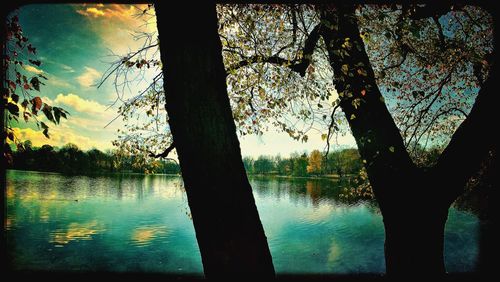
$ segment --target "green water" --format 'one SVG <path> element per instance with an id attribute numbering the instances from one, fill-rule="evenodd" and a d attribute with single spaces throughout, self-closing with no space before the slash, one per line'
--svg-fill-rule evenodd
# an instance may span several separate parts
<path id="1" fill-rule="evenodd" d="M 15 269 L 22 270 L 105 271 L 119 272 L 130 271 L 193 274 L 202 275 L 201 260 L 181 178 L 174 176 L 157 175 L 147 176 L 139 175 L 86 177 L 33 172 L 7 171 L 7 201 L 6 230 L 8 249 Z M 382 219 L 377 207 L 367 202 L 345 203 L 337 195 L 342 188 L 339 183 L 329 180 L 251 178 L 255 199 L 268 240 L 277 273 L 381 273 L 385 271 L 383 252 L 384 234 Z M 451 209 L 446 229 L 445 252 L 447 270 L 451 272 L 473 271 L 478 251 L 478 220 L 473 214 Z"/>

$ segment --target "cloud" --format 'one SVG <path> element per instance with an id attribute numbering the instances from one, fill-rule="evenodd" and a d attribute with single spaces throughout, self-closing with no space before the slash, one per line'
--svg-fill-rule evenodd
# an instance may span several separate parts
<path id="1" fill-rule="evenodd" d="M 90 16 L 96 18 L 100 16 L 104 16 L 105 14 L 105 12 L 94 7 L 93 7 L 82 10 L 77 10 L 76 12 L 82 15 L 86 16 Z"/>
<path id="2" fill-rule="evenodd" d="M 76 71 L 70 66 L 63 64 L 59 64 L 63 70 L 65 70 L 67 72 L 72 73 Z"/>
<path id="3" fill-rule="evenodd" d="M 126 21 L 136 15 L 141 14 L 143 10 L 147 8 L 147 4 L 132 5 L 118 4 L 111 4 L 103 5 L 105 4 L 88 5 L 91 7 L 86 7 L 89 6 L 85 4 L 80 7 L 82 8 L 76 10 L 77 13 L 87 17 L 96 18 L 111 18 Z"/>
<path id="4" fill-rule="evenodd" d="M 41 99 L 43 102 L 44 103 L 45 103 L 52 106 L 53 105 L 55 104 L 53 100 L 46 96 L 42 96 L 44 97 L 41 97 Z"/>
<path id="5" fill-rule="evenodd" d="M 24 68 L 27 71 L 36 74 L 43 74 L 48 77 L 47 83 L 58 87 L 71 87 L 71 85 L 67 82 L 63 80 L 59 79 L 59 78 L 33 66 L 29 65 L 25 65 Z M 68 72 L 74 72 L 74 70 L 69 66 L 62 64 L 61 63 L 61 67 Z"/>
<path id="6" fill-rule="evenodd" d="M 118 4 L 92 5 L 77 5 L 75 11 L 89 19 L 88 23 L 90 28 L 100 37 L 105 47 L 111 50 L 116 54 L 123 55 L 142 46 L 144 40 L 134 40 L 134 32 L 145 32 L 153 34 L 157 32 L 156 19 L 154 9 L 149 10 L 144 16 L 140 16 L 147 7 L 147 4 L 132 5 Z"/>
<path id="7" fill-rule="evenodd" d="M 68 88 L 72 87 L 72 85 L 66 81 L 61 79 L 54 76 L 49 76 L 47 82 L 47 84 L 49 84 L 53 86 L 58 87 Z"/>
<path id="8" fill-rule="evenodd" d="M 77 80 L 80 84 L 81 85 L 85 87 L 90 87 L 95 84 L 95 81 L 99 78 L 100 78 L 102 74 L 98 71 L 97 70 L 90 67 L 83 67 L 85 68 L 85 72 L 81 74 L 81 75 L 77 77 Z"/>
<path id="9" fill-rule="evenodd" d="M 79 96 L 72 93 L 65 95 L 61 93 L 57 95 L 57 96 L 54 102 L 59 104 L 63 106 L 69 106 L 79 112 L 85 113 L 98 114 L 103 114 L 106 110 L 107 107 L 98 103 L 98 102 L 91 100 L 84 99 Z"/>
<path id="10" fill-rule="evenodd" d="M 33 66 L 29 65 L 25 65 L 24 68 L 26 71 L 37 74 L 41 74 L 45 72 L 44 71 L 37 68 Z"/>
<path id="11" fill-rule="evenodd" d="M 46 138 L 43 134 L 41 130 L 34 130 L 30 128 L 13 128 L 14 134 L 21 140 L 30 140 L 34 146 L 39 147 L 45 144 L 48 144 L 52 146 L 62 146 L 68 143 L 72 143 L 77 145 L 80 149 L 87 150 L 93 148 L 98 148 L 102 150 L 112 147 L 111 142 L 98 142 L 95 138 L 91 138 L 77 134 L 72 129 L 62 128 L 59 126 L 51 126 L 48 124 L 50 127 L 49 132 L 50 138 Z"/>
<path id="12" fill-rule="evenodd" d="M 71 116 L 63 126 L 71 127 L 76 128 L 82 128 L 89 131 L 100 133 L 104 130 L 109 133 L 115 133 L 116 129 L 122 126 L 118 120 L 116 123 L 104 128 L 113 118 L 112 116 L 108 116 L 101 118 L 97 119 L 93 119 Z"/>

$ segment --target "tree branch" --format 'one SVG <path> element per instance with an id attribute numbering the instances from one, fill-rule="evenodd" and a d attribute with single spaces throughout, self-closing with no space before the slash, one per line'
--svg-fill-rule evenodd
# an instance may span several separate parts
<path id="1" fill-rule="evenodd" d="M 407 58 L 408 52 L 409 54 L 409 49 L 407 48 L 402 48 L 403 53 L 402 54 L 400 62 L 394 64 L 389 66 L 384 67 L 381 71 L 384 72 L 391 69 L 399 67 L 404 63 Z"/>
<path id="2" fill-rule="evenodd" d="M 330 142 L 331 134 L 333 133 L 332 129 L 335 128 L 336 128 L 335 123 L 334 117 L 336 110 L 340 107 L 340 103 L 338 103 L 333 109 L 331 115 L 331 120 L 330 124 L 328 128 L 328 132 L 326 140 L 327 144 L 327 148 L 325 154 L 325 156 L 327 159 L 330 148 Z"/>
<path id="3" fill-rule="evenodd" d="M 155 154 L 151 152 L 150 152 L 149 156 L 151 157 L 158 158 L 167 158 L 170 152 L 175 148 L 175 144 L 173 142 L 165 151 L 159 154 Z"/>
<path id="4" fill-rule="evenodd" d="M 445 49 L 445 40 L 443 31 L 441 23 L 439 21 L 439 16 L 435 15 L 432 18 L 438 29 L 438 37 L 441 44 L 441 50 L 444 51 Z"/>
<path id="5" fill-rule="evenodd" d="M 301 59 L 288 60 L 277 55 L 283 50 L 280 50 L 277 54 L 267 57 L 259 55 L 255 55 L 247 58 L 228 67 L 226 71 L 228 74 L 240 68 L 256 63 L 260 63 L 264 62 L 269 63 L 276 65 L 285 66 L 298 73 L 303 77 L 305 74 L 307 68 L 312 60 L 312 55 L 320 37 L 320 31 L 322 24 L 317 24 L 308 36 L 305 42 L 303 50 Z"/>
<path id="6" fill-rule="evenodd" d="M 457 129 L 453 135 L 448 145 L 443 152 L 440 157 L 437 164 L 432 172 L 436 177 L 436 179 L 446 179 L 446 184 L 442 189 L 448 191 L 450 195 L 448 199 L 451 203 L 462 192 L 466 183 L 478 170 L 484 158 L 489 151 L 493 149 L 498 139 L 495 131 L 491 124 L 495 119 L 497 103 L 495 102 L 496 88 L 493 72 L 498 73 L 498 65 L 493 66 L 492 75 L 485 82 L 479 92 L 475 103 L 468 116 Z"/>
<path id="7" fill-rule="evenodd" d="M 438 2 L 431 4 L 433 5 L 427 4 L 424 6 L 413 5 L 409 5 L 407 11 L 411 19 L 416 20 L 433 17 L 435 16 L 439 17 L 446 14 L 452 10 L 461 9 L 463 5 L 453 5 L 452 1 L 440 1 Z"/>

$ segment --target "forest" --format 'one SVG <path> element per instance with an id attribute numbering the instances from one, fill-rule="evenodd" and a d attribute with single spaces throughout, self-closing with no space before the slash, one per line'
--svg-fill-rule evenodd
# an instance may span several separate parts
<path id="1" fill-rule="evenodd" d="M 97 149 L 93 149 L 86 151 L 82 151 L 76 144 L 69 143 L 59 148 L 55 148 L 47 144 L 40 147 L 33 147 L 30 141 L 26 139 L 12 154 L 12 160 L 7 167 L 11 169 L 50 172 L 58 172 L 73 175 L 112 173 L 139 173 L 152 174 L 156 173 L 177 174 L 181 171 L 178 165 L 175 161 L 146 159 L 140 156 L 135 156 L 127 155 L 117 150 L 107 150 L 105 153 Z"/>

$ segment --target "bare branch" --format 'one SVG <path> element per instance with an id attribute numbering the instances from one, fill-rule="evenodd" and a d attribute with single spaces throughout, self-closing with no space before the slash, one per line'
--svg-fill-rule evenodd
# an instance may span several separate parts
<path id="1" fill-rule="evenodd" d="M 338 104 L 333 108 L 331 115 L 331 120 L 330 124 L 328 128 L 328 132 L 326 140 L 327 144 L 327 148 L 325 153 L 325 157 L 327 158 L 330 148 L 330 141 L 331 135 L 335 126 L 335 122 L 334 117 L 336 110 L 340 107 L 340 103 L 336 103 Z"/>
<path id="2" fill-rule="evenodd" d="M 98 83 L 97 88 L 99 88 L 115 71 L 127 61 L 144 51 L 145 51 L 148 49 L 153 48 L 159 46 L 159 43 L 155 43 L 157 44 L 153 44 L 140 49 L 135 52 L 131 54 L 126 56 L 122 61 L 118 62 L 114 68 L 110 68 L 106 75 L 102 78 L 100 82 Z"/>
<path id="3" fill-rule="evenodd" d="M 150 157 L 159 158 L 167 158 L 169 154 L 175 147 L 174 143 L 170 143 L 172 144 L 163 152 L 159 154 L 155 154 L 151 152 L 148 153 L 150 153 L 149 155 Z"/>
<path id="4" fill-rule="evenodd" d="M 268 57 L 257 55 L 247 58 L 227 68 L 227 73 L 230 73 L 240 68 L 256 63 L 263 63 L 261 62 L 270 63 L 275 65 L 286 66 L 298 73 L 302 76 L 304 76 L 307 68 L 311 62 L 313 53 L 317 43 L 320 37 L 320 30 L 322 25 L 318 23 L 308 36 L 305 42 L 303 50 L 301 59 L 290 60 L 277 56 L 283 49 L 283 48 L 276 54 Z"/>
<path id="5" fill-rule="evenodd" d="M 391 69 L 399 67 L 406 61 L 408 53 L 409 53 L 409 49 L 407 48 L 402 48 L 403 53 L 402 54 L 401 60 L 397 63 L 388 66 L 383 68 L 382 71 L 384 72 Z"/>
<path id="6" fill-rule="evenodd" d="M 445 40 L 443 31 L 441 23 L 439 21 L 439 16 L 435 15 L 432 18 L 438 29 L 438 37 L 441 44 L 440 48 L 442 49 L 440 50 L 445 50 Z"/>

